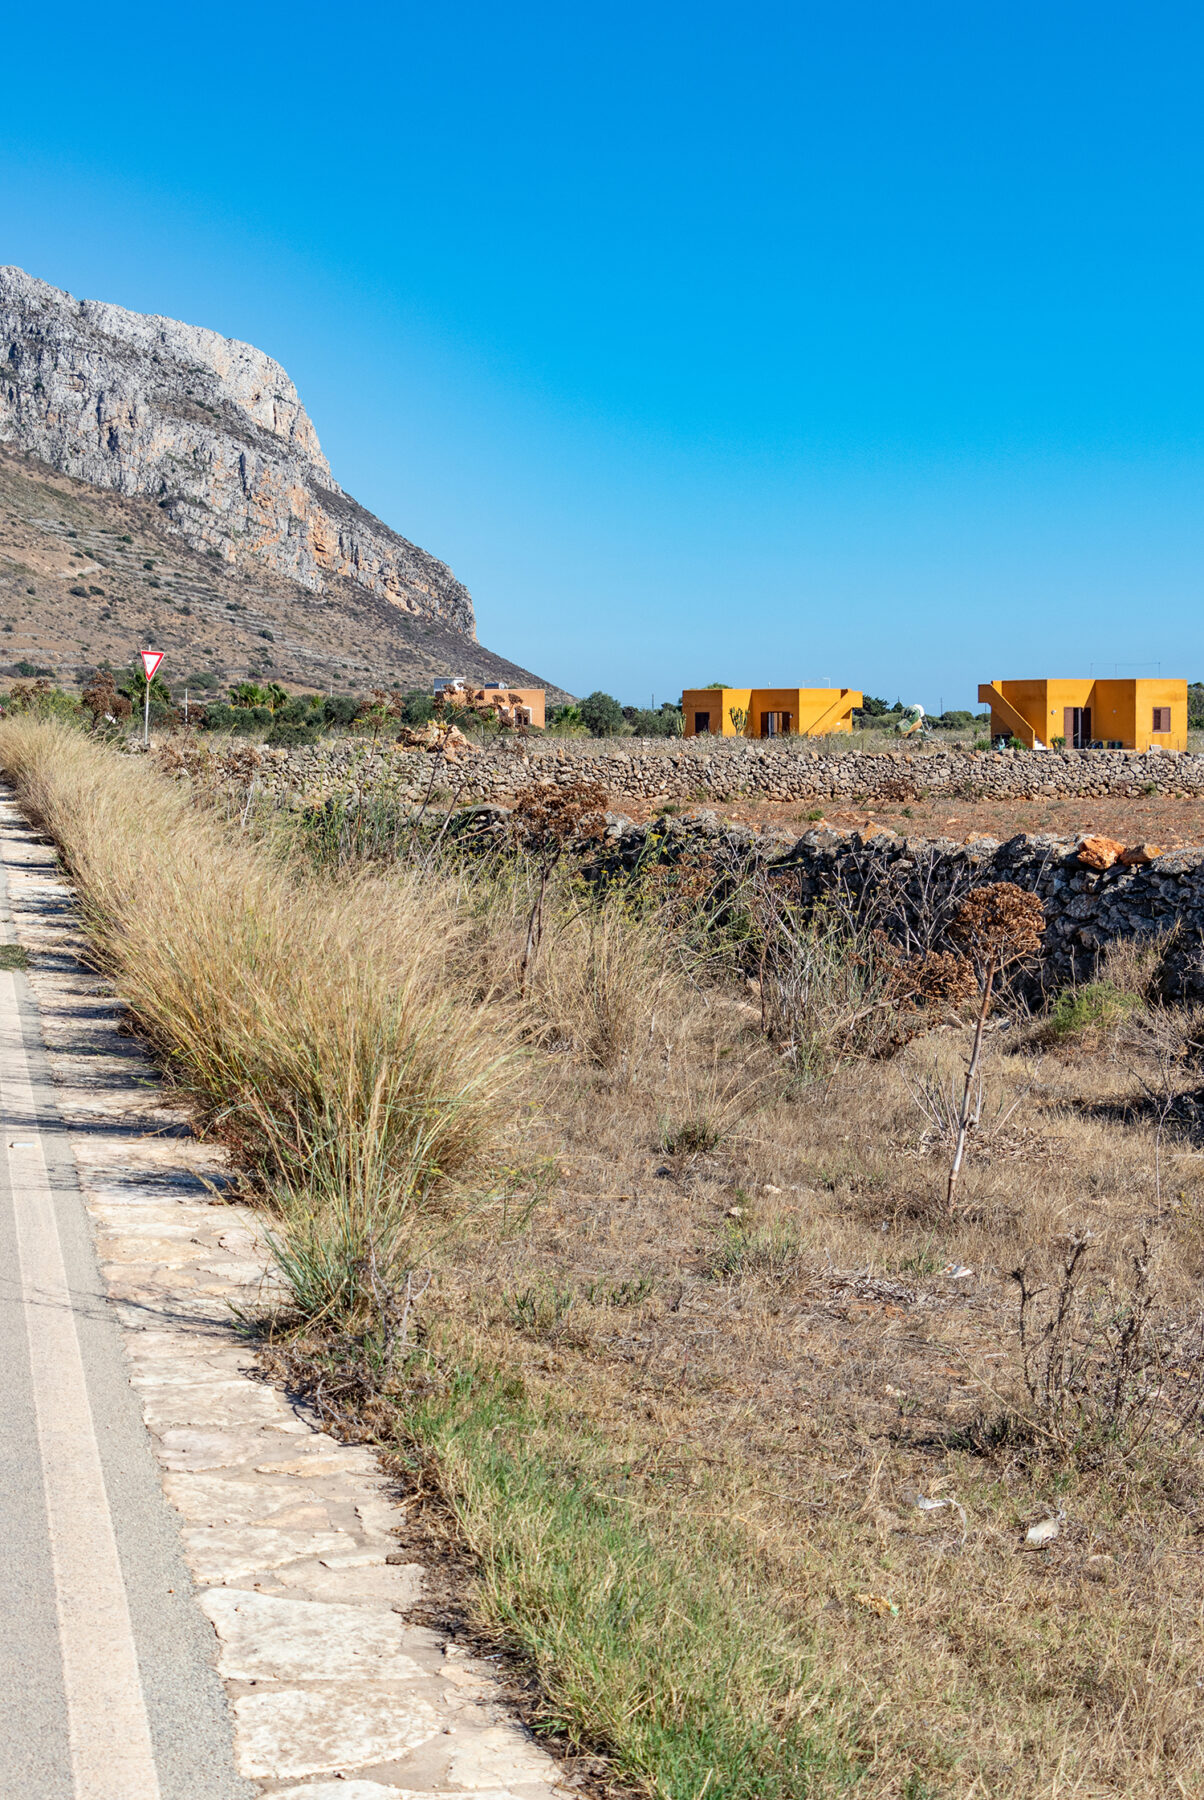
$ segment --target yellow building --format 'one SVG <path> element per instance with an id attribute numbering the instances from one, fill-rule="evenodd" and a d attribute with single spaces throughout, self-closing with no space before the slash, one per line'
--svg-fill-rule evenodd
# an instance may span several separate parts
<path id="1" fill-rule="evenodd" d="M 460 677 L 439 677 L 434 679 L 433 690 L 436 698 L 442 698 L 445 705 L 468 707 L 479 712 L 492 709 L 506 724 L 525 724 L 544 729 L 546 723 L 545 710 L 546 689 L 513 688 L 494 682 L 478 686 Z"/>
<path id="2" fill-rule="evenodd" d="M 725 687 L 683 691 L 684 736 L 709 734 L 755 738 L 795 735 L 816 736 L 850 731 L 852 727 L 851 711 L 862 704 L 862 692 L 840 688 L 736 690 Z"/>
<path id="3" fill-rule="evenodd" d="M 978 686 L 978 699 L 991 705 L 991 737 L 1014 737 L 1030 748 L 1074 748 L 1103 747 L 1145 750 L 1153 746 L 1174 750 L 1187 749 L 1187 680 L 1174 678 L 1140 679 L 1100 679 L 1000 680 Z"/>

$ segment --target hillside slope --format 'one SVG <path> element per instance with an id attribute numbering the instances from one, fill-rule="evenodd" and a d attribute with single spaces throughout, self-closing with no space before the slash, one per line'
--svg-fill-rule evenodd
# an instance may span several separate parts
<path id="1" fill-rule="evenodd" d="M 438 617 L 403 610 L 371 589 L 338 576 L 328 576 L 318 593 L 260 564 L 246 567 L 190 547 L 153 500 L 116 494 L 59 473 L 35 458 L 0 448 L 0 676 L 14 677 L 21 662 L 51 669 L 65 684 L 76 685 L 102 660 L 123 666 L 144 646 L 165 651 L 164 676 L 175 685 L 198 673 L 224 682 L 257 673 L 302 688 L 365 689 L 374 685 L 426 686 L 435 674 L 452 674 L 521 685 L 542 685 L 539 677 L 494 654 Z M 548 688 L 550 699 L 565 698 L 561 689 Z"/>
<path id="2" fill-rule="evenodd" d="M 393 531 L 346 494 L 335 481 L 296 389 L 282 367 L 258 349 L 210 330 L 74 297 L 12 266 L 0 268 L 0 441 L 99 487 L 153 499 L 186 543 L 241 568 L 273 571 L 318 594 L 342 578 L 406 613 L 439 620 L 470 638 L 476 636 L 472 599 L 447 566 Z"/>

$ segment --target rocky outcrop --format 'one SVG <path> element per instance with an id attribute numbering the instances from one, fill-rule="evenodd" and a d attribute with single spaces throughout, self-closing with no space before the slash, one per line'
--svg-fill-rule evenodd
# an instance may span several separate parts
<path id="1" fill-rule="evenodd" d="M 279 364 L 253 347 L 206 329 L 73 297 L 13 267 L 0 268 L 0 440 L 71 476 L 127 495 L 152 497 L 188 544 L 237 564 L 266 566 L 318 594 L 342 578 L 409 613 L 437 620 L 474 640 L 475 626 L 471 595 L 445 565 L 383 524 L 338 487 L 291 380 Z"/>

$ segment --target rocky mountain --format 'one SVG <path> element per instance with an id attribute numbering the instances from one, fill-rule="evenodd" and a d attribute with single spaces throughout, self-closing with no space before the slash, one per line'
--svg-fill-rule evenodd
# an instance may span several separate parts
<path id="1" fill-rule="evenodd" d="M 193 548 L 237 569 L 272 573 L 318 596 L 349 583 L 407 616 L 435 621 L 471 642 L 476 636 L 470 593 L 444 564 L 390 529 L 343 491 L 334 479 L 295 387 L 281 366 L 256 348 L 206 329 L 71 296 L 13 266 L 0 268 L 0 441 L 90 485 L 155 502 L 168 529 Z"/>

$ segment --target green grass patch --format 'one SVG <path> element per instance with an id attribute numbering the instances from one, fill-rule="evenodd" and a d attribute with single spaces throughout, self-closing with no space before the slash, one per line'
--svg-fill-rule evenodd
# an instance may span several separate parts
<path id="1" fill-rule="evenodd" d="M 816 1666 L 810 1630 L 774 1603 L 773 1569 L 737 1526 L 674 1505 L 671 1483 L 634 1471 L 622 1447 L 549 1399 L 532 1398 L 520 1376 L 501 1369 L 457 1368 L 450 1345 L 415 1353 L 402 1381 L 364 1397 L 371 1430 L 434 1480 L 477 1566 L 469 1601 L 478 1628 L 522 1654 L 540 1678 L 534 1728 L 610 1757 L 616 1778 L 667 1800 L 833 1800 L 860 1788 L 864 1763 L 854 1748 L 856 1703 Z M 349 1392 L 374 1356 L 361 1357 L 347 1338 L 282 1345 L 285 1372 L 299 1385 Z"/>
<path id="2" fill-rule="evenodd" d="M 1048 1022 L 1051 1035 L 1057 1039 L 1114 1023 L 1142 1007 L 1143 1001 L 1139 995 L 1123 990 L 1107 980 L 1101 980 L 1078 987 L 1065 989 L 1058 996 L 1050 1012 Z"/>

